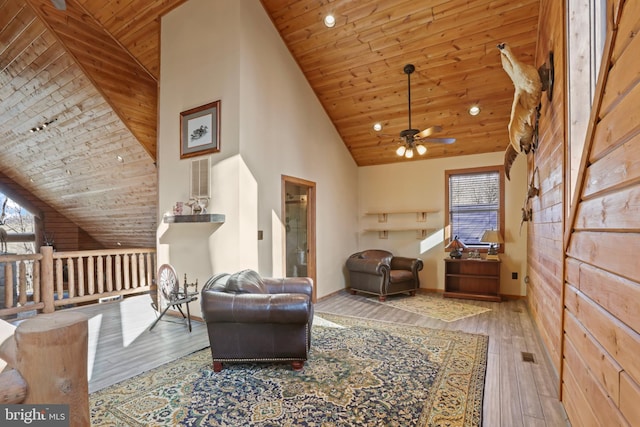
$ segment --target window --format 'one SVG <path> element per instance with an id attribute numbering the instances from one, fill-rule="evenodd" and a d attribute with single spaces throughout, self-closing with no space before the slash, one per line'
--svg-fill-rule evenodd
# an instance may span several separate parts
<path id="1" fill-rule="evenodd" d="M 29 212 L 0 191 L 0 227 L 4 229 L 8 234 L 13 234 L 18 236 L 11 236 L 11 242 L 7 242 L 7 250 L 9 253 L 24 254 L 31 254 L 35 253 L 35 223 L 34 216 Z M 0 253 L 4 249 L 0 246 Z"/>
<path id="2" fill-rule="evenodd" d="M 567 3 L 566 37 L 567 41 L 567 88 L 566 92 L 567 96 L 567 161 L 570 167 L 571 173 L 567 186 L 567 195 L 569 203 L 565 205 L 568 213 L 570 211 L 577 182 L 580 164 L 589 124 L 589 120 L 604 49 L 607 27 L 607 0 L 572 0 Z"/>
<path id="3" fill-rule="evenodd" d="M 475 249 L 488 249 L 489 244 L 480 242 L 480 238 L 485 230 L 499 230 L 504 237 L 504 169 L 501 165 L 491 167 L 445 171 L 445 207 L 446 211 L 445 224 L 447 242 L 456 236 L 465 244 Z M 501 244 L 500 253 L 505 248 Z"/>

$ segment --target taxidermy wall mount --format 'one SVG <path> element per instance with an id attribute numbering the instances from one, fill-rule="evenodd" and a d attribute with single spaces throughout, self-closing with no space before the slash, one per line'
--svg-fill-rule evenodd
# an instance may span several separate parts
<path id="1" fill-rule="evenodd" d="M 527 154 L 537 148 L 538 136 L 538 123 L 540 115 L 541 99 L 542 92 L 546 91 L 551 101 L 553 86 L 553 53 L 549 53 L 549 64 L 543 64 L 538 70 L 533 66 L 519 61 L 515 56 L 507 43 L 501 43 L 496 46 L 500 50 L 502 66 L 513 82 L 515 90 L 511 113 L 510 121 L 508 126 L 510 143 L 506 151 L 504 164 L 506 177 L 510 180 L 510 169 L 517 156 L 521 151 Z"/>

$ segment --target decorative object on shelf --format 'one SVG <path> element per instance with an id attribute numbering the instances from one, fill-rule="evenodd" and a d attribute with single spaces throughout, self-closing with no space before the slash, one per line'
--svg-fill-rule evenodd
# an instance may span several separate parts
<path id="1" fill-rule="evenodd" d="M 209 198 L 207 197 L 203 198 L 191 198 L 188 202 L 184 203 L 191 208 L 191 213 L 195 215 L 198 214 L 206 214 L 207 212 L 206 207 L 207 209 Z"/>
<path id="2" fill-rule="evenodd" d="M 474 251 L 468 253 L 468 259 L 481 259 L 481 256 L 478 250 L 474 250 Z"/>
<path id="3" fill-rule="evenodd" d="M 490 247 L 488 251 L 486 259 L 491 260 L 499 260 L 497 245 L 504 243 L 504 241 L 499 231 L 493 230 L 486 230 L 480 239 L 481 242 L 486 243 L 490 243 Z"/>
<path id="4" fill-rule="evenodd" d="M 496 46 L 500 50 L 502 66 L 511 79 L 515 87 L 515 91 L 510 120 L 508 127 L 510 144 L 506 149 L 504 162 L 506 178 L 510 179 L 510 169 L 517 156 L 520 152 L 528 153 L 536 150 L 538 139 L 538 125 L 540 114 L 542 92 L 547 91 L 551 97 L 554 76 L 553 53 L 549 55 L 550 66 L 545 64 L 538 69 L 531 65 L 522 63 L 515 56 L 507 43 L 501 43 Z"/>
<path id="5" fill-rule="evenodd" d="M 220 100 L 179 113 L 180 115 L 180 159 L 208 154 L 220 151 Z"/>
<path id="6" fill-rule="evenodd" d="M 450 257 L 455 259 L 459 259 L 462 257 L 462 253 L 465 248 L 466 250 L 466 245 L 461 241 L 459 240 L 457 234 L 452 241 L 447 245 L 445 249 L 451 249 L 450 256 Z"/>
<path id="7" fill-rule="evenodd" d="M 176 215 L 181 215 L 183 214 L 183 210 L 184 202 L 178 201 L 175 205 L 173 209 L 173 214 Z"/>

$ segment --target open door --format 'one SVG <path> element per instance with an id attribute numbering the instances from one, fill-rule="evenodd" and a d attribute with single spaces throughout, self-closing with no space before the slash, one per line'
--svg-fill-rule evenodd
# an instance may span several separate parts
<path id="1" fill-rule="evenodd" d="M 316 222 L 315 211 L 315 183 L 303 179 L 282 175 L 282 211 L 286 234 L 285 238 L 286 244 L 285 269 L 287 277 L 309 277 L 313 279 L 314 287 L 313 301 L 315 302 L 317 285 L 316 274 L 316 239 L 315 226 Z"/>

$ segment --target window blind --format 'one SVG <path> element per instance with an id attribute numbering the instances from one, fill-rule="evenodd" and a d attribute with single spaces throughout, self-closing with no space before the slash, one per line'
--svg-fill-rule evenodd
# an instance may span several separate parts
<path id="1" fill-rule="evenodd" d="M 498 225 L 500 204 L 500 181 L 498 172 L 483 172 L 468 174 L 457 174 L 449 176 L 449 222 L 451 226 L 451 235 L 456 236 L 467 245 L 484 247 L 489 245 L 478 241 L 485 230 L 499 229 Z"/>

